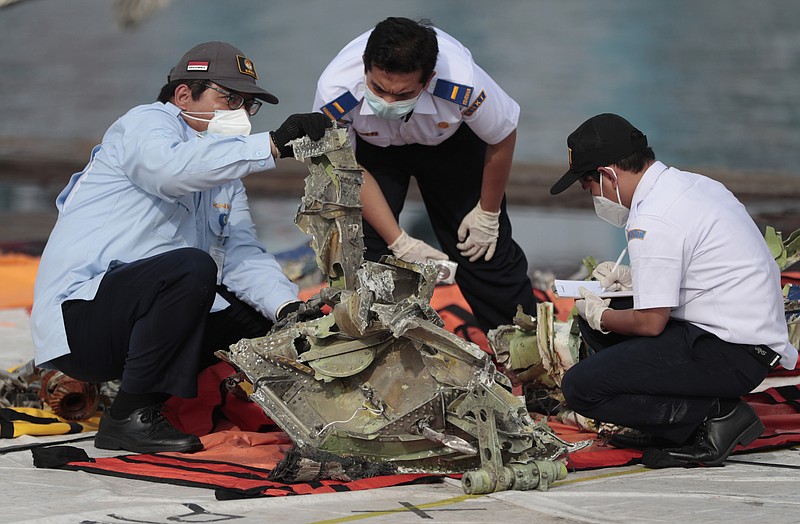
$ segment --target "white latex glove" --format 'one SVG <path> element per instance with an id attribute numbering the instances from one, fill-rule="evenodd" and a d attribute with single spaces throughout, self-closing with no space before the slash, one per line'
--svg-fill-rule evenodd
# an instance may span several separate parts
<path id="1" fill-rule="evenodd" d="M 599 264 L 592 273 L 592 276 L 599 281 L 604 290 L 609 291 L 628 291 L 632 290 L 632 278 L 631 267 L 624 265 L 620 265 L 613 271 L 614 262 L 607 261 Z"/>
<path id="2" fill-rule="evenodd" d="M 609 309 L 610 299 L 602 299 L 584 288 L 580 286 L 579 290 L 582 298 L 575 301 L 575 305 L 580 316 L 586 320 L 590 327 L 595 330 L 605 334 L 610 332 L 602 329 L 601 320 L 602 315 L 605 310 Z"/>
<path id="3" fill-rule="evenodd" d="M 407 262 L 424 262 L 428 260 L 448 260 L 449 258 L 446 254 L 434 248 L 422 241 L 408 235 L 405 231 L 401 229 L 401 234 L 392 244 L 388 245 L 394 256 Z"/>
<path id="4" fill-rule="evenodd" d="M 469 258 L 469 262 L 474 262 L 485 254 L 485 260 L 490 261 L 494 254 L 499 233 L 499 220 L 500 212 L 489 212 L 482 210 L 479 202 L 463 219 L 458 229 L 458 238 L 460 242 L 456 246 L 460 251 L 462 256 Z"/>

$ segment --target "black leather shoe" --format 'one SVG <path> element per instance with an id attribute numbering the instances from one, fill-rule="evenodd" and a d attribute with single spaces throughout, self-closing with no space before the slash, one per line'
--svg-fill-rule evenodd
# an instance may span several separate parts
<path id="1" fill-rule="evenodd" d="M 664 450 L 671 457 L 677 461 L 682 461 L 688 464 L 699 464 L 707 466 L 719 466 L 726 460 L 737 444 L 748 445 L 765 431 L 765 427 L 751 406 L 745 402 L 740 400 L 736 405 L 733 410 L 725 415 L 708 419 L 699 426 L 693 443 L 684 447 Z"/>
<path id="2" fill-rule="evenodd" d="M 194 452 L 202 449 L 203 445 L 197 436 L 181 432 L 172 426 L 163 416 L 160 411 L 161 406 L 150 406 L 135 410 L 127 418 L 119 420 L 111 418 L 110 414 L 106 413 L 101 419 L 94 443 L 95 447 L 102 449 L 118 450 L 122 449 L 139 453 L 164 452 Z"/>

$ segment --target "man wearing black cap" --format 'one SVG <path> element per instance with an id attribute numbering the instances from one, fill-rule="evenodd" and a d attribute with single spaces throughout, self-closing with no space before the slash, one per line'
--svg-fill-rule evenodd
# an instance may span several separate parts
<path id="1" fill-rule="evenodd" d="M 550 190 L 555 196 L 577 181 L 592 194 L 598 216 L 625 230 L 631 266 L 602 263 L 594 274 L 606 290 L 633 289 L 633 308 L 612 308 L 609 300 L 582 290 L 582 299 L 576 301 L 582 335 L 595 353 L 568 370 L 561 385 L 569 407 L 587 417 L 640 430 L 639 446 L 653 446 L 642 456 L 645 464 L 656 467 L 696 464 L 714 466 L 722 464 L 737 444 L 747 445 L 761 434 L 765 427 L 751 407 L 739 398 L 757 386 L 775 365 L 794 369 L 798 352 L 788 341 L 778 267 L 764 240 L 743 205 L 721 184 L 704 176 L 668 167 L 657 160 L 644 135 L 621 116 L 605 113 L 589 119 L 567 138 L 570 169 Z"/>
<path id="2" fill-rule="evenodd" d="M 135 107 L 110 126 L 84 170 L 75 174 L 57 199 L 59 218 L 45 248 L 36 280 L 32 324 L 37 366 L 55 368 L 76 379 L 95 383 L 121 378 L 121 387 L 110 409 L 102 418 L 94 444 L 100 448 L 145 452 L 198 450 L 203 447 L 197 436 L 180 432 L 160 415 L 160 406 L 169 395 L 195 397 L 199 370 L 214 362 L 213 352 L 246 337 L 265 335 L 273 322 L 302 307 L 295 287 L 256 236 L 241 178 L 275 167 L 275 159 L 294 155 L 288 141 L 305 135 L 319 140 L 332 122 L 321 114 L 294 114 L 273 132 L 250 135 L 250 120 L 264 101 L 275 105 L 279 99 L 256 84 L 256 66 L 238 49 L 224 42 L 208 42 L 194 47 L 184 55 L 170 73 L 156 103 Z"/>

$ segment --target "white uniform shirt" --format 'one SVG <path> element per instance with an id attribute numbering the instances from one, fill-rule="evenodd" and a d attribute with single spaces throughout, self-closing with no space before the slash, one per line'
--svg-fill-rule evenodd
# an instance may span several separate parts
<path id="1" fill-rule="evenodd" d="M 517 126 L 520 108 L 492 79 L 489 75 L 473 62 L 471 52 L 455 39 L 439 29 L 435 29 L 438 39 L 439 53 L 434 75 L 426 90 L 422 92 L 410 118 L 390 120 L 376 116 L 364 99 L 365 83 L 365 70 L 362 58 L 371 30 L 350 42 L 330 63 L 319 77 L 313 110 L 322 111 L 324 106 L 344 96 L 355 105 L 341 116 L 334 111 L 333 116 L 349 124 L 351 130 L 369 143 L 380 146 L 415 144 L 437 145 L 454 134 L 462 122 L 466 122 L 479 138 L 488 144 L 496 144 L 508 136 Z M 453 94 L 454 101 L 434 95 L 438 85 L 440 91 Z"/>
<path id="2" fill-rule="evenodd" d="M 224 250 L 221 282 L 239 298 L 273 320 L 277 309 L 286 302 L 297 299 L 298 287 L 284 275 L 280 266 L 257 239 L 241 177 L 275 167 L 265 132 L 249 136 L 208 136 L 201 138 L 185 123 L 176 105 L 157 103 L 135 107 L 114 123 L 93 151 L 90 162 L 82 172 L 74 174 L 56 201 L 59 217 L 42 256 L 35 285 L 31 324 L 37 366 L 69 352 L 61 305 L 66 300 L 92 300 L 109 266 L 138 260 L 184 247 L 195 247 L 207 252 Z M 218 310 L 229 305 L 218 295 L 212 310 Z"/>
<path id="3" fill-rule="evenodd" d="M 644 174 L 633 196 L 630 215 L 626 227 L 632 270 L 635 309 L 672 307 L 671 317 L 688 321 L 728 342 L 754 345 L 765 344 L 781 355 L 781 366 L 794 369 L 798 352 L 789 342 L 778 267 L 756 225 L 738 199 L 720 183 L 701 175 L 670 168 L 656 161 Z"/>

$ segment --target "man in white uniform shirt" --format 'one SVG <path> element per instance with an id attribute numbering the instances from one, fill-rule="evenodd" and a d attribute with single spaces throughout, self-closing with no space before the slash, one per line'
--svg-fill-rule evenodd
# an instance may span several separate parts
<path id="1" fill-rule="evenodd" d="M 215 361 L 213 353 L 243 338 L 264 335 L 276 321 L 301 308 L 296 288 L 257 238 L 241 178 L 276 167 L 274 158 L 292 156 L 289 140 L 306 135 L 318 140 L 333 122 L 318 113 L 291 115 L 275 132 L 250 135 L 250 116 L 255 115 L 263 101 L 276 105 L 278 98 L 256 85 L 256 67 L 240 50 L 224 42 L 207 42 L 190 49 L 172 70 L 155 103 L 135 107 L 111 125 L 83 171 L 75 174 L 57 199 L 58 219 L 43 253 L 35 285 L 32 326 L 36 365 L 57 369 L 78 380 L 97 383 L 121 378 L 121 387 L 108 413 L 103 414 L 94 446 L 138 452 L 194 451 L 203 447 L 197 436 L 181 433 L 160 415 L 160 406 L 169 395 L 195 397 L 198 372 Z"/>
<path id="2" fill-rule="evenodd" d="M 375 261 L 389 253 L 407 261 L 452 259 L 458 263 L 456 279 L 480 326 L 485 331 L 511 322 L 519 303 L 529 313 L 535 304 L 525 254 L 512 239 L 510 222 L 505 207 L 505 193 L 515 146 L 519 107 L 472 59 L 470 51 L 449 35 L 425 21 L 417 22 L 404 18 L 388 18 L 346 45 L 324 70 L 318 82 L 314 108 L 348 126 L 353 134 L 357 160 L 366 169 L 362 195 L 366 259 Z M 398 224 L 412 175 L 418 185 L 442 252 L 407 234 Z"/>
<path id="3" fill-rule="evenodd" d="M 607 290 L 633 289 L 633 303 L 626 308 L 582 290 L 583 299 L 576 301 L 582 334 L 594 353 L 568 370 L 561 385 L 568 405 L 583 416 L 640 430 L 639 446 L 646 448 L 643 463 L 656 467 L 722 464 L 737 444 L 747 445 L 763 433 L 764 426 L 752 408 L 740 398 L 761 383 L 773 367 L 795 368 L 798 352 L 788 341 L 779 269 L 762 236 L 743 205 L 722 184 L 701 175 L 681 171 L 657 161 L 645 135 L 620 116 L 605 113 L 589 119 L 567 138 L 571 168 L 550 190 L 557 195 L 578 180 L 592 194 L 598 216 L 625 230 L 631 266 L 602 262 L 594 274 Z"/>

